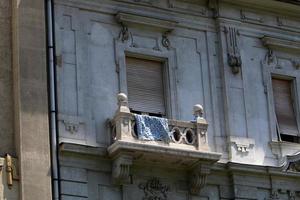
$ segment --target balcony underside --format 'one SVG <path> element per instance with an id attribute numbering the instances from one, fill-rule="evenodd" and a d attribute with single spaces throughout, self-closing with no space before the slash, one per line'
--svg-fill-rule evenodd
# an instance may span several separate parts
<path id="1" fill-rule="evenodd" d="M 193 168 L 196 164 L 212 164 L 216 162 L 221 158 L 221 154 L 212 152 L 208 152 L 195 150 L 179 148 L 175 145 L 174 146 L 171 144 L 169 145 L 159 141 L 138 141 L 133 142 L 129 141 L 115 141 L 112 145 L 108 147 L 108 151 L 109 157 L 116 158 L 124 155 L 132 157 L 135 164 L 148 164 L 174 168 L 187 169 Z"/>

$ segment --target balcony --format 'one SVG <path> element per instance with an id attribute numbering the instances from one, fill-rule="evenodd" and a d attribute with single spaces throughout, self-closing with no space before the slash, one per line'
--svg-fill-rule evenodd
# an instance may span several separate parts
<path id="1" fill-rule="evenodd" d="M 171 119 L 168 120 L 169 134 L 169 141 L 159 141 L 155 140 L 151 141 L 147 141 L 138 139 L 138 135 L 135 130 L 136 123 L 134 114 L 129 111 L 127 96 L 124 94 L 118 94 L 118 108 L 113 119 L 111 121 L 111 129 L 112 143 L 108 148 L 109 157 L 111 157 L 113 161 L 113 176 L 115 184 L 123 184 L 129 182 L 130 169 L 132 165 L 143 165 L 160 166 L 185 170 L 189 172 L 191 193 L 197 193 L 205 184 L 207 175 L 209 174 L 211 166 L 219 160 L 221 156 L 221 154 L 210 151 L 207 139 L 207 133 L 208 123 L 203 117 L 203 109 L 201 105 L 194 105 L 194 111 L 195 121 L 182 121 Z"/>

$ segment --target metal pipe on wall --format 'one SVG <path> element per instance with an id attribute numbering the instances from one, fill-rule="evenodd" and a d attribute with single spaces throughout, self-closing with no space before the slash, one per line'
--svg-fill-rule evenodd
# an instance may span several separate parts
<path id="1" fill-rule="evenodd" d="M 59 163 L 58 138 L 57 115 L 57 109 L 56 98 L 57 100 L 56 91 L 56 84 L 55 51 L 55 38 L 54 21 L 53 0 L 45 0 L 46 14 L 46 19 L 47 27 L 46 25 L 47 43 L 47 51 L 48 81 L 48 85 L 49 107 L 50 128 L 51 148 L 51 152 L 52 160 L 51 158 L 52 170 L 52 190 L 53 194 L 52 198 L 55 200 L 60 200 L 60 178 Z"/>

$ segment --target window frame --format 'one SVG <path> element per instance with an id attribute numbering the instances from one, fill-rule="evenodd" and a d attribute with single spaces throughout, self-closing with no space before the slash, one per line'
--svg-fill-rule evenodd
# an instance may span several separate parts
<path id="1" fill-rule="evenodd" d="M 178 109 L 176 77 L 176 67 L 175 54 L 174 50 L 162 51 L 155 50 L 146 48 L 140 48 L 132 46 L 127 43 L 123 43 L 122 41 L 116 40 L 115 43 L 116 72 L 118 73 L 119 85 L 119 92 L 125 93 L 126 95 L 128 94 L 127 87 L 126 57 L 130 57 L 156 61 L 162 62 L 164 81 L 164 88 L 166 115 L 167 118 L 178 118 Z"/>
<path id="2" fill-rule="evenodd" d="M 267 93 L 269 116 L 269 124 L 271 132 L 271 141 L 282 141 L 281 139 L 281 135 L 279 130 L 277 130 L 278 126 L 275 109 L 274 95 L 273 93 L 272 78 L 276 78 L 281 79 L 288 80 L 292 81 L 292 85 L 291 88 L 292 90 L 293 104 L 297 126 L 298 128 L 298 136 L 300 139 L 300 107 L 299 103 L 300 97 L 300 86 L 299 88 L 300 80 L 300 74 L 299 70 L 295 69 L 296 70 L 290 70 L 282 68 L 277 68 L 277 62 L 273 63 L 269 63 L 266 61 L 262 61 L 264 81 L 265 93 Z"/>
<path id="3" fill-rule="evenodd" d="M 170 101 L 169 100 L 169 77 L 167 67 L 168 65 L 166 60 L 157 59 L 155 58 L 151 59 L 147 58 L 143 58 L 143 57 L 143 55 L 131 55 L 130 53 L 128 54 L 125 53 L 125 60 L 127 65 L 127 63 L 126 58 L 140 59 L 147 62 L 148 60 L 149 62 L 154 61 L 159 62 L 161 66 L 162 80 L 163 93 L 163 97 L 165 112 L 165 114 L 148 112 L 150 114 L 160 115 L 163 117 L 168 116 L 168 109 L 169 111 L 168 105 Z M 128 77 L 127 76 L 127 66 L 126 67 L 126 81 Z M 134 110 L 137 112 L 139 112 L 143 113 L 143 111 Z M 128 99 L 130 99 L 129 94 L 128 92 Z M 127 86 L 127 93 L 128 91 L 128 85 Z M 129 83 L 127 81 L 126 84 L 128 84 Z M 129 104 L 130 106 L 130 101 Z"/>

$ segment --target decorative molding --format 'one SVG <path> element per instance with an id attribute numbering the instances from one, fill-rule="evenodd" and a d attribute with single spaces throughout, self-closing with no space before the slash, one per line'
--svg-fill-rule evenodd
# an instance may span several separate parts
<path id="1" fill-rule="evenodd" d="M 165 32 L 162 36 L 162 46 L 163 46 L 168 49 L 171 47 L 170 40 L 168 39 L 168 35 L 171 33 L 169 31 Z"/>
<path id="2" fill-rule="evenodd" d="M 292 59 L 292 63 L 294 67 L 298 70 L 300 69 L 300 58 L 295 58 L 297 59 Z"/>
<path id="3" fill-rule="evenodd" d="M 289 200 L 296 200 L 296 195 L 294 191 L 290 191 L 289 189 L 288 194 L 288 196 Z"/>
<path id="4" fill-rule="evenodd" d="M 254 22 L 263 23 L 263 18 L 260 16 L 254 13 L 242 10 L 240 11 L 241 19 L 244 21 L 250 22 Z"/>
<path id="5" fill-rule="evenodd" d="M 281 38 L 276 38 L 267 36 L 263 36 L 265 37 L 261 38 L 263 45 L 267 47 L 269 49 L 277 49 L 283 51 L 291 51 L 295 53 L 300 53 L 300 41 L 296 40 L 293 40 Z"/>
<path id="6" fill-rule="evenodd" d="M 168 0 L 168 4 L 169 8 L 178 12 L 190 15 L 199 16 L 207 16 L 207 5 L 201 4 L 201 2 L 200 1 L 190 0 L 180 1 L 182 0 Z"/>
<path id="7" fill-rule="evenodd" d="M 284 157 L 284 160 L 282 166 L 282 170 L 285 171 L 295 172 L 299 173 L 300 171 L 300 152 L 297 153 L 293 155 L 288 155 Z"/>
<path id="8" fill-rule="evenodd" d="M 170 32 L 176 27 L 178 22 L 169 20 L 163 19 L 154 18 L 140 15 L 136 14 L 124 13 L 119 12 L 116 16 L 117 21 L 123 25 L 128 27 L 132 25 L 136 25 L 143 26 L 152 27 L 162 31 L 163 32 Z"/>
<path id="9" fill-rule="evenodd" d="M 264 64 L 267 64 L 269 66 L 277 66 L 278 64 L 278 60 L 276 54 L 274 54 L 273 50 L 269 49 L 268 50 L 268 51 L 265 56 Z"/>
<path id="10" fill-rule="evenodd" d="M 237 152 L 244 153 L 249 153 L 250 149 L 251 147 L 252 149 L 255 144 L 255 140 L 250 138 L 235 137 L 231 136 L 230 135 L 229 139 L 232 144 L 236 147 Z"/>
<path id="11" fill-rule="evenodd" d="M 128 29 L 128 27 L 123 24 L 122 25 L 121 23 L 122 27 L 119 34 L 119 39 L 123 42 L 128 41 L 128 40 L 130 36 Z"/>
<path id="12" fill-rule="evenodd" d="M 132 165 L 133 159 L 131 156 L 123 155 L 122 155 L 117 158 L 113 160 L 112 171 L 112 175 L 114 184 L 121 185 L 128 183 L 130 183 L 130 169 Z"/>
<path id="13" fill-rule="evenodd" d="M 239 36 L 240 36 L 239 32 L 236 28 L 232 27 L 225 27 L 225 29 L 224 31 L 226 36 L 227 44 L 228 65 L 231 67 L 233 73 L 236 74 L 240 72 L 240 69 L 242 65 L 242 62 L 240 54 L 240 49 Z"/>
<path id="14" fill-rule="evenodd" d="M 278 190 L 272 190 L 271 193 L 270 198 L 267 200 L 279 200 L 279 195 Z"/>
<path id="15" fill-rule="evenodd" d="M 154 5 L 152 4 L 156 1 L 154 0 L 131 0 L 134 2 L 143 3 L 151 5 Z"/>
<path id="16" fill-rule="evenodd" d="M 58 116 L 58 120 L 61 122 L 64 127 L 65 131 L 66 131 L 72 134 L 80 132 L 79 131 L 81 126 L 85 124 L 85 120 L 81 117 L 77 116 L 73 116 L 60 114 Z"/>
<path id="17" fill-rule="evenodd" d="M 194 168 L 190 173 L 190 178 L 189 176 L 190 183 L 189 181 L 190 193 L 193 194 L 199 194 L 199 193 L 203 187 L 205 187 L 207 179 L 207 177 L 210 172 L 210 166 L 205 165 L 201 164 L 200 164 Z"/>
<path id="18" fill-rule="evenodd" d="M 250 9 L 254 9 L 262 11 L 266 11 L 275 13 L 280 14 L 286 16 L 290 16 L 299 17 L 300 15 L 300 7 L 293 4 L 286 3 L 284 2 L 279 2 L 282 1 L 287 1 L 285 0 L 276 0 L 278 1 L 270 0 L 263 0 L 265 1 L 257 0 L 253 0 L 249 1 L 243 0 L 233 0 L 235 1 L 229 0 L 223 0 L 223 3 L 228 3 L 240 6 L 246 7 Z"/>
<path id="19" fill-rule="evenodd" d="M 65 126 L 65 130 L 71 133 L 72 134 L 76 133 L 77 132 L 78 132 L 80 124 L 79 126 L 79 123 L 75 123 L 65 120 L 63 120 L 63 122 Z"/>
<path id="20" fill-rule="evenodd" d="M 209 0 L 208 3 L 208 8 L 212 10 L 213 14 L 214 19 L 215 18 L 219 16 L 219 7 L 218 0 Z"/>
<path id="21" fill-rule="evenodd" d="M 168 191 L 170 190 L 169 186 L 162 184 L 159 179 L 155 178 L 149 180 L 145 183 L 143 183 L 139 184 L 139 188 L 143 190 L 144 194 L 143 200 L 167 200 L 168 198 Z"/>

